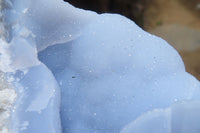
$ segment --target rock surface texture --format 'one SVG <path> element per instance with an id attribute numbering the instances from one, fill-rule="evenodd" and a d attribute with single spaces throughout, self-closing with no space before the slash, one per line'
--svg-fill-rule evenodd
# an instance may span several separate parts
<path id="1" fill-rule="evenodd" d="M 8 36 L 1 37 L 0 50 L 0 69 L 5 75 L 5 81 L 10 83 L 17 96 L 11 111 L 8 132 L 13 133 L 112 133 L 147 133 L 151 131 L 156 133 L 158 131 L 176 133 L 180 131 L 186 131 L 194 133 L 198 133 L 199 129 L 198 124 L 200 120 L 199 112 L 200 88 L 200 82 L 186 71 L 182 60 L 177 51 L 164 40 L 148 33 L 139 28 L 134 22 L 118 14 L 101 14 L 76 8 L 61 0 L 53 0 L 49 1 L 45 0 L 15 0 L 9 1 L 3 0 L 7 5 L 1 5 L 6 9 L 1 12 L 4 16 L 2 20 L 3 25 Z M 188 118 L 188 112 L 193 112 L 190 118 Z M 188 127 L 188 122 L 192 125 Z"/>

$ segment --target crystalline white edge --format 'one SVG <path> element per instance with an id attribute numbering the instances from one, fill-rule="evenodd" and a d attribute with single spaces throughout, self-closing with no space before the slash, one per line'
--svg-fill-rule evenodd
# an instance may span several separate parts
<path id="1" fill-rule="evenodd" d="M 3 73 L 4 79 L 1 85 L 9 85 L 9 87 L 1 87 L 0 100 L 0 108 L 7 108 L 2 112 L 8 115 L 0 114 L 0 119 L 5 119 L 0 123 L 1 133 L 8 133 L 78 133 L 82 132 L 87 133 L 146 133 L 150 131 L 154 132 L 173 133 L 186 131 L 196 133 L 199 131 L 198 125 L 200 118 L 198 113 L 199 109 L 200 89 L 200 82 L 185 71 L 184 65 L 178 53 L 165 41 L 144 31 L 140 28 L 132 21 L 120 15 L 114 14 L 97 14 L 93 12 L 76 8 L 60 0 L 10 0 L 0 0 L 1 17 L 0 48 L 0 69 Z M 190 118 L 188 116 L 189 112 L 193 112 Z M 194 126 L 185 126 L 190 123 Z M 9 98 L 4 98 L 9 94 Z M 184 121 L 180 118 L 186 118 Z"/>
<path id="2" fill-rule="evenodd" d="M 10 131 L 10 117 L 13 104 L 17 95 L 12 85 L 13 84 L 10 84 L 8 79 L 6 77 L 5 73 L 2 72 L 2 70 L 0 72 L 0 132 L 3 133 L 9 133 Z M 8 33 L 7 26 L 4 22 L 4 17 L 3 10 L 5 10 L 5 8 L 9 7 L 9 1 L 0 0 L 0 30 L 1 28 L 0 35 L 0 59 L 1 57 L 0 63 L 2 67 L 3 64 L 3 68 L 5 66 L 11 62 L 5 53 L 6 53 L 5 47 L 6 48 L 8 44 L 6 41 L 7 36 L 8 38 Z M 7 69 L 5 68 L 4 68 L 3 69 Z M 4 65 L 5 63 L 6 65 Z"/>
<path id="3" fill-rule="evenodd" d="M 10 84 L 5 80 L 5 76 L 1 71 L 0 74 L 0 132 L 3 133 L 9 133 L 10 118 L 10 114 L 12 107 L 12 106 L 17 95 L 16 94 L 11 84 Z"/>

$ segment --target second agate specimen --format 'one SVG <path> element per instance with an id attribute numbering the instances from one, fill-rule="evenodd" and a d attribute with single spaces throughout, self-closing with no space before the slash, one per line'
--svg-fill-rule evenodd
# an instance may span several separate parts
<path id="1" fill-rule="evenodd" d="M 4 10 L 2 11 L 4 28 L 7 34 L 1 39 L 0 55 L 0 70 L 4 72 L 7 76 L 8 80 L 13 86 L 17 94 L 11 115 L 10 132 L 15 133 L 105 133 L 143 133 L 161 131 L 164 133 L 170 131 L 174 133 L 187 127 L 188 131 L 194 132 L 199 130 L 197 124 L 200 120 L 198 112 L 199 108 L 194 108 L 199 106 L 200 92 L 200 82 L 195 78 L 186 72 L 184 65 L 178 53 L 165 41 L 144 31 L 140 28 L 132 21 L 120 15 L 114 14 L 99 14 L 89 11 L 78 9 L 60 0 L 14 0 L 9 2 L 3 0 L 1 4 Z M 194 115 L 193 119 L 186 119 L 182 120 L 181 118 L 188 115 L 188 108 Z M 172 114 L 181 114 L 181 117 Z M 192 124 L 193 128 L 186 124 Z M 157 121 L 161 125 L 156 125 Z"/>

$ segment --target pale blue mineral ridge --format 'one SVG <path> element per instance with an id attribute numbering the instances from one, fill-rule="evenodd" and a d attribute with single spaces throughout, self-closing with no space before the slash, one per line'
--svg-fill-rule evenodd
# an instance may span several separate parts
<path id="1" fill-rule="evenodd" d="M 7 26 L 9 31 L 9 35 L 6 40 L 7 46 L 2 46 L 0 61 L 1 63 L 0 70 L 8 74 L 8 78 L 14 78 L 12 82 L 18 95 L 11 114 L 10 133 L 120 133 L 147 133 L 150 131 L 157 133 L 157 129 L 162 129 L 160 133 L 164 133 L 170 131 L 176 133 L 176 129 L 171 130 L 171 127 L 183 128 L 184 124 L 180 126 L 172 126 L 182 121 L 178 115 L 173 115 L 174 110 L 180 113 L 180 110 L 191 106 L 194 116 L 194 124 L 200 121 L 199 114 L 192 107 L 199 106 L 200 92 L 200 82 L 195 78 L 186 72 L 182 59 L 176 51 L 165 41 L 144 31 L 129 19 L 117 14 L 97 14 L 93 12 L 76 8 L 61 0 L 11 0 L 9 5 L 3 13 L 5 17 L 4 22 Z M 198 126 L 194 126 L 192 129 L 188 128 L 189 131 L 198 131 Z M 186 116 L 188 113 L 183 111 L 182 116 Z M 134 123 L 139 121 L 139 125 Z M 153 131 L 148 129 L 153 127 Z M 158 116 L 160 121 L 157 121 Z"/>

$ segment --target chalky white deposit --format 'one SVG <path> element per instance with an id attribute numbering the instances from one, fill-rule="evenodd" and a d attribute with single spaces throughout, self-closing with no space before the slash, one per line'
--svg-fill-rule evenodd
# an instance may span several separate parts
<path id="1" fill-rule="evenodd" d="M 10 124 L 10 117 L 12 109 L 12 106 L 17 95 L 16 94 L 14 90 L 10 84 L 5 80 L 6 77 L 5 76 L 1 71 L 0 74 L 0 133 L 9 133 L 10 129 L 9 130 Z"/>
<path id="2" fill-rule="evenodd" d="M 181 119 L 175 115 L 170 115 L 169 110 L 177 109 L 178 111 L 183 110 L 181 116 L 186 116 L 188 112 L 184 110 L 192 104 L 194 106 L 199 106 L 200 92 L 200 82 L 195 78 L 186 72 L 182 60 L 176 50 L 170 46 L 167 42 L 142 30 L 132 21 L 120 15 L 114 14 L 97 14 L 93 12 L 76 8 L 60 0 L 11 0 L 11 6 L 3 12 L 5 17 L 2 21 L 4 25 L 11 25 L 6 30 L 9 34 L 0 45 L 0 70 L 4 72 L 7 77 L 14 77 L 11 83 L 18 95 L 13 108 L 10 119 L 10 133 L 94 133 L 133 133 L 132 130 L 137 129 L 145 129 L 141 133 L 148 133 L 148 129 L 153 126 L 155 130 L 161 128 L 156 125 L 157 119 L 155 119 L 155 123 L 149 124 L 148 120 L 154 121 L 154 116 L 159 116 L 162 128 L 162 122 L 172 122 L 172 126 L 168 126 L 159 133 L 164 133 L 174 127 L 171 133 L 176 133 L 177 129 L 185 129 L 185 125 L 173 126 L 180 123 Z M 188 119 L 187 122 L 195 125 L 200 119 L 196 110 L 191 108 L 194 115 L 193 119 Z M 198 131 L 198 126 L 192 128 L 188 127 L 186 131 Z M 143 119 L 139 125 L 131 124 L 135 121 Z M 185 101 L 184 108 L 180 104 Z"/>

